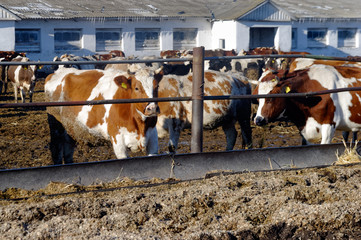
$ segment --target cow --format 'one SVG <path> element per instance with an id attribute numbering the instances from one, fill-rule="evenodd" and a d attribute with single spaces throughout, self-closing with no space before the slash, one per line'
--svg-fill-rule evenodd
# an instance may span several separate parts
<path id="1" fill-rule="evenodd" d="M 191 71 L 192 73 L 192 61 L 185 61 L 183 62 L 164 62 L 163 66 L 163 70 L 165 75 L 171 74 L 171 75 L 175 74 L 176 75 L 188 75 Z M 160 52 L 160 57 L 164 59 L 179 58 L 193 58 L 192 51 L 188 50 L 164 50 Z"/>
<path id="2" fill-rule="evenodd" d="M 7 74 L 8 80 L 12 83 L 14 88 L 15 101 L 17 104 L 18 100 L 17 93 L 18 93 L 18 89 L 20 90 L 20 94 L 22 102 L 24 103 L 25 102 L 26 92 L 28 92 L 29 96 L 29 101 L 32 102 L 32 98 L 34 91 L 36 80 L 37 70 L 39 69 L 38 65 L 11 65 L 8 67 Z M 10 62 L 28 62 L 30 61 L 28 57 L 26 57 L 19 56 L 15 58 Z"/>
<path id="3" fill-rule="evenodd" d="M 59 57 L 57 56 L 53 58 L 53 61 L 59 61 L 63 62 L 74 61 L 85 61 L 94 62 L 98 60 L 95 57 L 91 56 L 78 56 L 71 54 L 64 54 Z M 89 69 L 87 70 L 93 69 L 95 68 L 94 63 L 90 63 L 92 64 L 85 64 L 61 65 L 58 66 L 56 65 L 53 66 L 53 70 L 57 70 L 59 66 L 63 66 L 67 68 L 71 68 L 70 67 L 84 70 Z"/>
<path id="4" fill-rule="evenodd" d="M 336 60 L 321 60 L 309 58 L 297 58 L 290 64 L 289 68 L 289 72 L 293 72 L 294 71 L 308 68 L 313 65 L 316 64 L 320 64 L 334 66 L 347 66 L 360 67 L 361 69 L 361 62 L 350 61 Z"/>
<path id="5" fill-rule="evenodd" d="M 252 148 L 252 131 L 250 126 L 251 104 L 250 99 L 229 99 L 227 100 L 204 101 L 203 124 L 204 129 L 213 129 L 222 126 L 226 136 L 226 150 L 232 150 L 236 142 L 237 134 L 235 127 L 236 122 L 240 123 L 242 134 L 242 148 Z M 169 134 L 169 142 L 168 147 L 170 152 L 175 152 L 177 148 L 179 137 L 182 130 L 191 126 L 192 118 L 192 103 L 188 101 L 181 102 L 178 101 L 174 102 L 159 102 L 160 112 L 158 117 L 157 128 L 160 139 Z M 224 73 L 207 69 L 204 74 L 204 96 L 229 95 L 245 95 L 251 93 L 250 85 L 244 77 L 242 79 L 233 77 L 231 73 Z M 159 97 L 183 97 L 192 95 L 192 73 L 183 76 L 173 75 L 165 75 L 159 86 Z"/>
<path id="6" fill-rule="evenodd" d="M 0 83 L 0 94 L 5 93 L 7 92 L 8 76 L 7 78 L 8 65 L 0 65 L 0 78 L 1 76 Z M 8 51 L 0 51 L 0 62 L 8 62 L 15 58 L 19 56 L 24 57 L 26 57 L 26 54 L 22 52 Z"/>
<path id="7" fill-rule="evenodd" d="M 296 58 L 291 60 L 293 61 L 288 61 L 289 72 L 293 72 L 294 71 L 308 68 L 312 65 L 317 64 L 321 64 L 335 66 L 346 66 L 361 67 L 361 63 L 353 61 L 354 60 L 358 60 L 350 57 L 349 56 L 347 61 L 339 60 L 327 60 L 323 59 L 317 60 L 319 59 L 303 58 Z M 342 134 L 344 140 L 348 142 L 349 132 L 344 131 Z M 355 143 L 357 139 L 357 132 L 353 132 L 352 137 L 352 142 Z M 299 53 L 302 54 L 308 54 L 310 53 L 302 52 L 304 53 Z M 284 68 L 282 69 L 286 69 L 288 68 Z"/>
<path id="8" fill-rule="evenodd" d="M 77 56 L 73 54 L 64 54 L 59 57 L 60 56 L 54 56 L 53 61 L 88 61 L 93 63 L 87 64 L 80 64 L 66 65 L 64 66 L 68 68 L 71 67 L 84 70 L 87 69 L 104 69 L 106 65 L 107 64 L 99 63 L 95 63 L 98 61 L 107 61 L 111 60 L 115 58 L 125 58 L 125 55 L 123 51 L 117 50 L 113 50 L 106 54 L 98 54 L 83 56 Z M 58 69 L 58 65 L 54 65 L 53 68 L 54 71 Z"/>
<path id="9" fill-rule="evenodd" d="M 134 152 L 141 150 L 153 155 L 158 153 L 158 140 L 156 127 L 157 115 L 160 111 L 158 106 L 155 102 L 145 103 L 134 103 L 74 106 L 52 107 L 47 107 L 48 119 L 51 135 L 50 148 L 54 164 L 72 163 L 76 141 L 92 142 L 102 138 L 111 142 L 117 158 L 128 158 L 128 149 Z M 150 98 L 157 97 L 158 91 L 158 85 L 163 76 L 162 69 L 154 70 L 143 68 L 135 72 L 123 72 L 111 69 L 107 70 L 80 70 L 72 68 L 60 68 L 52 74 L 48 75 L 45 81 L 45 95 L 46 101 L 87 101 L 113 99 Z"/>
<path id="10" fill-rule="evenodd" d="M 115 58 L 125 58 L 125 54 L 123 51 L 119 50 L 112 50 L 111 52 L 110 50 L 108 54 L 96 54 L 89 56 L 87 56 L 95 59 L 95 61 L 107 61 L 112 60 Z M 99 63 L 94 65 L 94 67 L 97 69 L 104 69 L 106 66 L 106 64 L 101 64 Z"/>
<path id="11" fill-rule="evenodd" d="M 268 98 L 259 100 L 259 106 L 254 121 L 256 125 L 264 125 L 268 123 L 279 119 L 285 117 L 296 125 L 307 144 L 321 140 L 321 144 L 331 143 L 335 130 L 350 131 L 359 131 L 361 128 L 361 106 L 360 99 L 361 91 L 348 91 L 317 96 L 288 98 Z M 282 70 L 275 72 L 268 70 L 263 73 L 255 93 L 263 94 L 294 93 L 312 92 L 326 90 L 349 87 L 361 87 L 361 68 L 353 66 L 335 66 L 320 64 L 314 64 L 307 68 L 290 72 Z"/>
<path id="12" fill-rule="evenodd" d="M 188 73 L 192 71 L 192 62 L 187 61 L 183 62 L 165 62 L 164 67 L 165 74 L 187 75 Z M 205 60 L 204 70 L 212 70 L 226 72 L 232 70 L 231 59 L 212 59 L 210 60 Z M 165 50 L 160 53 L 161 58 L 165 59 L 170 58 L 193 58 L 193 51 L 189 50 Z M 220 57 L 229 56 L 237 56 L 236 50 L 230 50 L 217 49 L 213 50 L 204 50 L 204 58 Z"/>
<path id="13" fill-rule="evenodd" d="M 292 63 L 297 59 L 300 59 L 298 58 L 291 57 L 287 58 L 278 58 L 274 60 L 275 59 L 271 60 L 275 62 L 275 64 L 271 64 L 271 68 L 272 66 L 274 70 L 278 70 L 281 69 L 285 70 L 289 69 Z M 307 52 L 287 51 L 289 52 L 279 51 L 278 54 L 281 55 L 311 55 L 311 53 Z"/>

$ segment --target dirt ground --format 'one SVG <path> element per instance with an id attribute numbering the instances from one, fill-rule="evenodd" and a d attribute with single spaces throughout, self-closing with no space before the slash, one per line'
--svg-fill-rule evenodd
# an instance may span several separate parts
<path id="1" fill-rule="evenodd" d="M 47 116 L 45 109 L 32 109 L 0 108 L 0 169 L 6 169 L 44 166 L 52 164 L 49 147 L 50 137 Z M 292 146 L 301 144 L 301 138 L 297 129 L 291 124 L 278 122 L 262 127 L 256 126 L 252 123 L 253 133 L 253 143 L 255 148 L 266 147 L 271 147 Z M 74 155 L 74 162 L 83 162 L 104 160 L 116 158 L 109 142 L 104 141 L 95 146 L 91 144 L 78 145 Z M 225 136 L 221 128 L 213 130 L 205 130 L 203 133 L 203 152 L 221 151 L 225 150 L 226 143 Z M 190 152 L 190 144 L 191 132 L 189 128 L 182 132 L 177 153 L 186 153 Z M 44 102 L 44 79 L 37 82 L 33 98 L 33 102 Z M 0 103 L 14 103 L 13 89 L 9 86 L 8 93 L 4 95 L 0 95 Z M 168 139 L 160 139 L 160 153 L 165 153 L 168 151 L 167 144 Z M 241 149 L 241 137 L 239 135 L 234 150 Z M 337 134 L 333 142 L 341 142 L 340 132 Z M 141 152 L 139 153 L 130 153 L 130 156 L 141 156 L 146 154 Z M 240 134 L 239 126 L 237 126 Z"/>
<path id="2" fill-rule="evenodd" d="M 0 192 L 0 239 L 361 239 L 361 166 L 357 164 L 349 166 L 332 166 L 327 168 L 221 175 L 210 178 L 188 182 L 175 182 L 171 179 L 166 180 L 154 179 L 148 182 L 136 182 L 129 179 L 121 179 L 117 182 L 88 187 L 51 183 L 46 188 L 35 192 L 18 189 L 10 189 Z M 5 169 L 52 165 L 49 147 L 50 138 L 45 110 L 4 109 L 0 107 L 0 168 Z M 275 123 L 262 128 L 253 126 L 253 142 L 255 147 L 273 147 L 299 145 L 301 140 L 297 130 L 291 124 Z M 109 144 L 89 145 L 78 145 L 74 156 L 75 162 L 96 161 L 115 158 Z M 225 137 L 220 129 L 204 132 L 204 151 L 223 151 L 225 147 Z M 182 132 L 179 153 L 190 151 L 190 130 Z M 43 102 L 43 81 L 38 81 L 33 102 Z M 13 93 L 9 87 L 10 93 L 0 96 L 0 102 L 13 102 Z M 85 193 L 80 193 L 88 189 L 92 190 L 107 189 L 115 187 L 124 187 L 117 190 Z M 63 192 L 79 192 L 70 195 L 50 196 L 44 195 Z M 153 186 L 129 188 L 127 186 L 148 184 L 157 183 Z M 166 140 L 161 140 L 161 153 L 166 151 Z M 341 142 L 340 132 L 333 142 Z M 7 199 L 24 198 L 28 198 L 16 201 Z M 241 145 L 238 141 L 235 149 L 239 149 Z"/>

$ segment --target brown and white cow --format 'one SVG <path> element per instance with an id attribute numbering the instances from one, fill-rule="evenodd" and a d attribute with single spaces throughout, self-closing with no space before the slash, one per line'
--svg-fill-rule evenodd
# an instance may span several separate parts
<path id="1" fill-rule="evenodd" d="M 156 127 L 157 115 L 160 109 L 155 102 L 149 103 L 136 103 L 74 106 L 52 107 L 47 107 L 51 138 L 50 147 L 54 164 L 61 164 L 63 159 L 65 163 L 72 163 L 75 141 L 89 141 L 101 138 L 108 140 L 112 143 L 116 158 L 126 158 L 128 149 L 135 151 L 144 150 L 149 154 L 158 154 L 158 140 Z M 55 73 L 48 76 L 45 81 L 45 95 L 47 101 L 85 101 L 113 99 L 150 98 L 157 97 L 158 91 L 158 85 L 163 75 L 160 68 L 156 71 L 143 68 L 134 73 L 130 73 L 113 70 L 80 70 L 72 68 L 59 68 Z"/>
<path id="2" fill-rule="evenodd" d="M 315 64 L 320 64 L 334 66 L 346 66 L 361 67 L 361 63 L 359 62 L 352 61 L 353 58 L 349 57 L 350 60 L 345 61 L 341 60 L 326 60 L 322 59 L 302 58 L 298 58 L 292 59 L 288 62 L 289 72 L 292 72 L 298 70 L 306 69 Z M 344 131 L 342 134 L 345 141 L 348 141 L 349 133 L 350 132 Z M 353 132 L 352 137 L 352 142 L 356 142 L 357 138 L 357 132 Z M 299 53 L 302 54 L 310 54 L 308 53 Z M 286 69 L 288 68 L 284 68 L 282 69 Z"/>
<path id="3" fill-rule="evenodd" d="M 25 102 L 26 92 L 30 93 L 29 94 L 29 101 L 32 102 L 32 97 L 34 90 L 36 82 L 36 76 L 38 68 L 38 65 L 11 65 L 8 67 L 7 76 L 8 80 L 12 83 L 14 88 L 15 102 L 18 102 L 18 99 L 17 94 L 19 89 L 22 102 Z M 20 56 L 19 56 L 15 58 L 10 62 L 29 62 L 29 58 Z"/>
<path id="4" fill-rule="evenodd" d="M 359 131 L 361 128 L 361 105 L 360 101 L 361 91 L 348 91 L 304 98 L 300 97 L 294 98 L 265 98 L 259 99 L 259 106 L 254 122 L 258 125 L 263 125 L 281 118 L 285 116 L 297 126 L 304 139 L 309 142 L 314 142 L 321 139 L 321 144 L 330 143 L 334 135 L 335 130 L 350 131 Z M 297 70 L 291 73 L 281 70 L 276 73 L 269 70 L 263 73 L 258 86 L 258 94 L 295 93 L 311 92 L 348 87 L 361 87 L 361 68 L 352 66 L 336 66 L 315 64 L 305 69 Z"/>
<path id="5" fill-rule="evenodd" d="M 7 91 L 8 78 L 7 73 L 8 69 L 8 65 L 0 65 L 0 94 L 8 92 Z M 9 51 L 0 51 L 0 62 L 8 62 L 15 58 L 19 56 L 24 57 L 26 57 L 26 54 L 21 52 Z"/>
<path id="6" fill-rule="evenodd" d="M 225 131 L 227 141 L 226 150 L 232 150 L 236 142 L 237 134 L 235 127 L 236 121 L 240 124 L 242 132 L 242 146 L 245 148 L 252 147 L 252 131 L 250 126 L 251 104 L 250 99 L 232 99 L 230 100 L 218 100 L 204 101 L 203 125 L 205 129 L 213 129 L 222 126 L 224 133 Z M 177 148 L 179 137 L 182 130 L 191 126 L 192 116 L 192 103 L 189 101 L 177 102 L 159 102 L 160 112 L 158 118 L 157 127 L 158 133 L 160 138 L 165 137 L 169 133 L 169 151 L 174 152 Z M 225 73 L 209 70 L 204 73 L 204 96 L 234 95 L 245 95 L 251 93 L 251 89 L 249 84 L 245 78 L 241 79 L 234 77 L 229 73 Z M 172 75 L 165 75 L 159 86 L 159 97 L 183 97 L 192 95 L 192 73 L 184 76 Z"/>
<path id="7" fill-rule="evenodd" d="M 345 66 L 360 67 L 361 69 L 361 62 L 350 61 L 334 60 L 323 60 L 308 58 L 297 58 L 290 64 L 289 68 L 289 72 L 291 72 L 299 70 L 306 69 L 313 65 L 318 64 L 328 65 L 333 66 Z"/>

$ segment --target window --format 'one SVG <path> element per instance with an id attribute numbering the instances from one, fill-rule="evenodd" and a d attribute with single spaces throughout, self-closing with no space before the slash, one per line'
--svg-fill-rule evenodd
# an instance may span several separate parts
<path id="1" fill-rule="evenodd" d="M 15 32 L 15 50 L 21 52 L 40 52 L 40 29 L 16 29 Z"/>
<path id="2" fill-rule="evenodd" d="M 173 29 L 173 49 L 176 50 L 182 50 L 191 49 L 194 47 L 196 47 L 196 42 L 197 34 L 198 30 L 195 28 L 177 28 Z"/>
<path id="3" fill-rule="evenodd" d="M 122 34 L 121 29 L 96 29 L 96 51 L 98 52 L 116 50 L 121 50 L 122 38 Z"/>
<path id="4" fill-rule="evenodd" d="M 82 36 L 81 29 L 54 29 L 54 41 L 55 51 L 63 51 L 76 50 L 80 50 L 82 46 L 81 43 L 81 38 Z"/>
<path id="5" fill-rule="evenodd" d="M 159 50 L 160 48 L 160 29 L 158 28 L 137 28 L 135 29 L 135 33 L 136 47 L 135 45 L 136 51 L 149 50 Z"/>
<path id="6" fill-rule="evenodd" d="M 327 29 L 323 28 L 311 28 L 313 29 L 308 29 L 307 38 L 308 43 L 308 47 L 312 48 L 313 47 L 325 47 L 326 45 L 326 43 Z"/>
<path id="7" fill-rule="evenodd" d="M 338 29 L 338 47 L 356 47 L 356 29 L 352 28 L 342 28 Z"/>
<path id="8" fill-rule="evenodd" d="M 297 28 L 292 28 L 292 49 L 296 49 L 297 47 Z"/>

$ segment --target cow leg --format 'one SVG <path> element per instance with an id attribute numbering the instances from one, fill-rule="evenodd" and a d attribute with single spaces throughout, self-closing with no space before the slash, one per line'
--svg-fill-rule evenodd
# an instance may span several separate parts
<path id="1" fill-rule="evenodd" d="M 63 157 L 65 163 L 72 163 L 73 161 L 73 155 L 75 147 L 75 142 L 66 132 L 66 131 L 63 126 L 53 115 L 49 114 L 48 115 L 48 120 L 50 131 L 50 148 L 53 162 L 56 166 L 63 163 Z"/>
<path id="2" fill-rule="evenodd" d="M 25 102 L 26 93 L 25 90 L 22 86 L 20 89 L 20 94 L 22 102 L 22 103 L 26 103 Z"/>
<path id="3" fill-rule="evenodd" d="M 148 155 L 157 155 L 158 153 L 158 137 L 157 130 L 155 127 L 147 130 L 146 135 L 146 151 Z"/>
<path id="4" fill-rule="evenodd" d="M 29 93 L 29 102 L 32 102 L 32 99 L 36 83 L 36 81 L 32 81 L 30 86 Z"/>
<path id="5" fill-rule="evenodd" d="M 19 102 L 18 101 L 17 91 L 18 91 L 17 87 L 14 83 L 14 91 L 15 99 L 15 103 Z"/>
<path id="6" fill-rule="evenodd" d="M 76 145 L 76 144 L 72 137 L 70 136 L 65 132 L 64 136 L 64 140 L 63 151 L 64 163 L 67 164 L 73 163 L 73 156 Z"/>
<path id="7" fill-rule="evenodd" d="M 242 148 L 245 149 L 251 148 L 253 147 L 252 138 L 252 130 L 250 122 L 250 120 L 244 119 L 240 121 L 239 120 L 240 127 L 241 125 L 242 143 Z"/>
<path id="8" fill-rule="evenodd" d="M 172 119 L 169 124 L 168 128 L 169 136 L 169 140 L 168 149 L 170 153 L 174 153 L 176 152 L 180 136 L 180 134 L 184 126 L 184 122 L 176 119 Z"/>
<path id="9" fill-rule="evenodd" d="M 321 132 L 322 136 L 321 144 L 330 144 L 334 135 L 335 130 L 334 126 L 333 128 L 330 124 L 323 124 L 321 128 Z"/>
<path id="10" fill-rule="evenodd" d="M 342 133 L 343 139 L 346 143 L 348 140 L 349 135 L 349 131 L 343 131 Z"/>
<path id="11" fill-rule="evenodd" d="M 342 134 L 343 138 L 345 142 L 348 142 L 349 132 L 350 131 L 343 131 Z M 353 132 L 352 133 L 352 143 L 355 143 L 357 140 L 357 131 Z"/>
<path id="12" fill-rule="evenodd" d="M 226 151 L 230 151 L 233 150 L 234 146 L 236 142 L 237 136 L 237 132 L 234 124 L 230 123 L 230 124 L 223 125 L 222 128 L 226 136 L 226 143 L 227 141 Z"/>
<path id="13" fill-rule="evenodd" d="M 352 143 L 355 144 L 357 140 L 358 131 L 357 133 L 357 131 L 353 131 L 355 132 L 351 132 L 353 133 L 352 136 Z"/>
<path id="14" fill-rule="evenodd" d="M 62 164 L 63 155 L 64 141 L 63 135 L 65 130 L 61 123 L 57 121 L 55 117 L 49 114 L 48 115 L 48 121 L 50 132 L 50 147 L 53 163 L 56 165 Z"/>
<path id="15" fill-rule="evenodd" d="M 118 159 L 127 158 L 128 156 L 127 152 L 127 148 L 123 138 L 119 135 L 116 135 L 115 138 L 116 138 L 115 140 L 112 136 L 111 139 L 111 140 L 113 147 L 113 149 L 115 154 Z"/>

